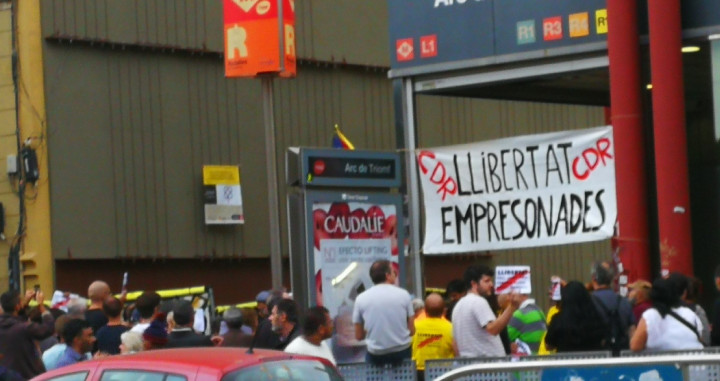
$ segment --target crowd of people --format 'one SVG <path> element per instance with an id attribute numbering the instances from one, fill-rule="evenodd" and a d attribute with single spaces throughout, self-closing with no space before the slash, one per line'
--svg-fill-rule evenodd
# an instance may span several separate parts
<path id="1" fill-rule="evenodd" d="M 450 281 L 443 296 L 433 292 L 424 299 L 413 299 L 407 291 L 397 285 L 397 272 L 388 260 L 378 260 L 371 265 L 369 274 L 374 285 L 357 296 L 351 314 L 356 342 L 364 341 L 366 349 L 365 361 L 374 365 L 396 364 L 411 358 L 416 361 L 419 378 L 423 379 L 426 360 L 459 357 L 495 357 L 509 355 L 549 355 L 558 352 L 607 350 L 618 356 L 622 350 L 644 351 L 695 349 L 720 344 L 720 332 L 713 330 L 706 313 L 697 302 L 699 281 L 674 272 L 653 282 L 640 280 L 628 285 L 629 293 L 625 298 L 614 291 L 616 276 L 612 262 L 598 262 L 593 265 L 590 282 L 560 281 L 559 292 L 550 292 L 551 306 L 546 314 L 531 296 L 514 292 L 496 295 L 493 282 L 494 270 L 484 265 L 473 265 L 466 269 L 463 278 Z M 132 303 L 126 303 L 125 294 L 115 298 L 105 281 L 95 281 L 88 288 L 89 303 L 73 299 L 61 309 L 45 307 L 43 292 L 30 290 L 23 295 L 11 290 L 0 295 L 0 379 L 29 379 L 43 372 L 90 359 L 166 348 L 222 346 L 263 348 L 321 357 L 335 364 L 333 337 L 334 322 L 325 306 L 315 306 L 304 310 L 285 291 L 262 291 L 256 296 L 257 308 L 228 308 L 216 321 L 206 322 L 211 328 L 198 330 L 198 311 L 191 301 L 183 299 L 163 301 L 157 292 L 145 291 Z M 713 323 L 720 319 L 720 300 L 713 311 Z M 715 273 L 716 286 L 720 291 L 720 270 Z M 37 307 L 29 308 L 30 300 L 36 300 Z"/>
<path id="2" fill-rule="evenodd" d="M 559 292 L 550 292 L 551 308 L 545 313 L 530 295 L 514 293 L 495 295 L 493 282 L 494 270 L 486 266 L 474 264 L 465 271 L 463 279 L 454 280 L 447 285 L 445 298 L 438 294 L 431 294 L 424 300 L 411 300 L 409 295 L 394 284 L 395 273 L 389 265 L 381 261 L 374 263 L 369 273 L 376 285 L 358 297 L 354 315 L 358 339 L 364 338 L 368 344 L 368 362 L 379 365 L 400 362 L 411 357 L 416 363 L 419 377 L 422 381 L 426 360 L 459 357 L 500 357 L 510 355 L 549 355 L 560 352 L 597 351 L 611 351 L 617 357 L 623 350 L 654 351 L 699 349 L 712 345 L 720 345 L 720 332 L 714 332 L 705 312 L 697 302 L 699 281 L 676 272 L 652 282 L 640 280 L 628 285 L 629 293 L 626 298 L 615 291 L 616 273 L 612 262 L 593 263 L 590 282 L 559 280 Z M 720 291 L 720 266 L 715 275 L 716 285 Z M 713 316 L 714 321 L 720 319 L 718 301 Z"/>
<path id="3" fill-rule="evenodd" d="M 126 303 L 124 293 L 119 297 L 113 296 L 107 282 L 95 281 L 88 288 L 88 302 L 84 299 L 71 300 L 61 308 L 47 309 L 43 292 L 31 290 L 22 295 L 15 291 L 4 292 L 0 297 L 0 380 L 27 380 L 44 372 L 91 359 L 168 348 L 225 346 L 264 348 L 323 357 L 335 363 L 326 341 L 333 333 L 333 321 L 324 307 L 313 307 L 303 313 L 288 293 L 263 291 L 257 295 L 257 308 L 229 308 L 213 321 L 196 324 L 196 319 L 205 317 L 189 299 L 164 300 L 154 291 L 143 292 L 133 303 Z M 206 335 L 201 327 L 209 323 L 212 334 Z M 32 299 L 37 302 L 35 307 L 30 307 Z"/>

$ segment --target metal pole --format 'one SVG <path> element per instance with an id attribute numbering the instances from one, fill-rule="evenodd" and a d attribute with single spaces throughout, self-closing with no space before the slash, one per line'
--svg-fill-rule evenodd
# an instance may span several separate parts
<path id="1" fill-rule="evenodd" d="M 413 279 L 414 293 L 417 297 L 424 298 L 424 287 L 422 273 L 422 261 L 420 245 L 420 216 L 419 185 L 417 173 L 417 163 L 415 157 L 415 150 L 417 145 L 414 104 L 415 99 L 412 79 L 404 78 L 403 99 L 403 103 L 405 118 L 404 141 L 405 139 L 406 174 L 410 236 L 410 248 L 409 252 L 413 262 Z"/>
<path id="2" fill-rule="evenodd" d="M 268 190 L 268 212 L 270 247 L 271 277 L 273 289 L 282 287 L 282 256 L 280 246 L 281 238 L 279 222 L 278 192 L 277 175 L 276 152 L 273 98 L 273 79 L 271 76 L 261 77 L 265 136 L 266 159 Z"/>

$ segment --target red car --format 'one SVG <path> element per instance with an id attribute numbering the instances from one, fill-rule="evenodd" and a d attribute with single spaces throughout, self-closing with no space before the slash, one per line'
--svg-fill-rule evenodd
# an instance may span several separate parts
<path id="1" fill-rule="evenodd" d="M 179 349 L 156 350 L 141 352 L 135 354 L 111 356 L 63 367 L 40 375 L 32 380 L 73 381 L 200 381 L 210 380 L 233 381 L 342 381 L 342 378 L 332 364 L 326 360 L 313 357 L 296 355 L 275 351 L 255 349 L 253 354 L 248 354 L 246 348 L 183 348 Z"/>

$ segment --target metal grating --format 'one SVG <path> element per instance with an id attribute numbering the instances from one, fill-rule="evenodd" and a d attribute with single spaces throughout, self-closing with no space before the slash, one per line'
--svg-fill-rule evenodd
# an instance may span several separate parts
<path id="1" fill-rule="evenodd" d="M 380 367 L 365 363 L 359 363 L 338 365 L 338 370 L 346 381 L 417 381 L 416 366 L 415 361 L 409 360 L 405 360 L 401 365 L 397 366 L 388 365 Z"/>

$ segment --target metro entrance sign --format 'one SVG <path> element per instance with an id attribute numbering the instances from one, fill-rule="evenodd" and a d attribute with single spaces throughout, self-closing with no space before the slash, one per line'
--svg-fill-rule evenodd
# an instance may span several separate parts
<path id="1" fill-rule="evenodd" d="M 295 34 L 294 25 L 294 0 L 224 0 L 224 8 L 225 73 L 227 77 L 255 77 L 260 74 L 272 73 L 284 77 L 294 77 L 296 72 Z"/>
<path id="2" fill-rule="evenodd" d="M 593 51 L 606 50 L 608 19 L 605 0 L 388 0 L 390 24 L 390 37 L 391 77 L 399 77 L 440 72 L 506 62 Z M 702 28 L 717 26 L 717 17 L 711 16 L 720 13 L 720 2 L 703 0 L 683 0 L 682 5 L 683 30 L 689 35 L 702 35 Z M 638 23 L 641 35 L 647 33 L 645 1 L 641 1 Z"/>
<path id="3" fill-rule="evenodd" d="M 454 62 L 563 46 L 605 41 L 605 0 L 554 0 L 550 1 L 506 0 L 389 0 L 390 24 L 390 40 L 392 68 L 397 69 Z"/>

